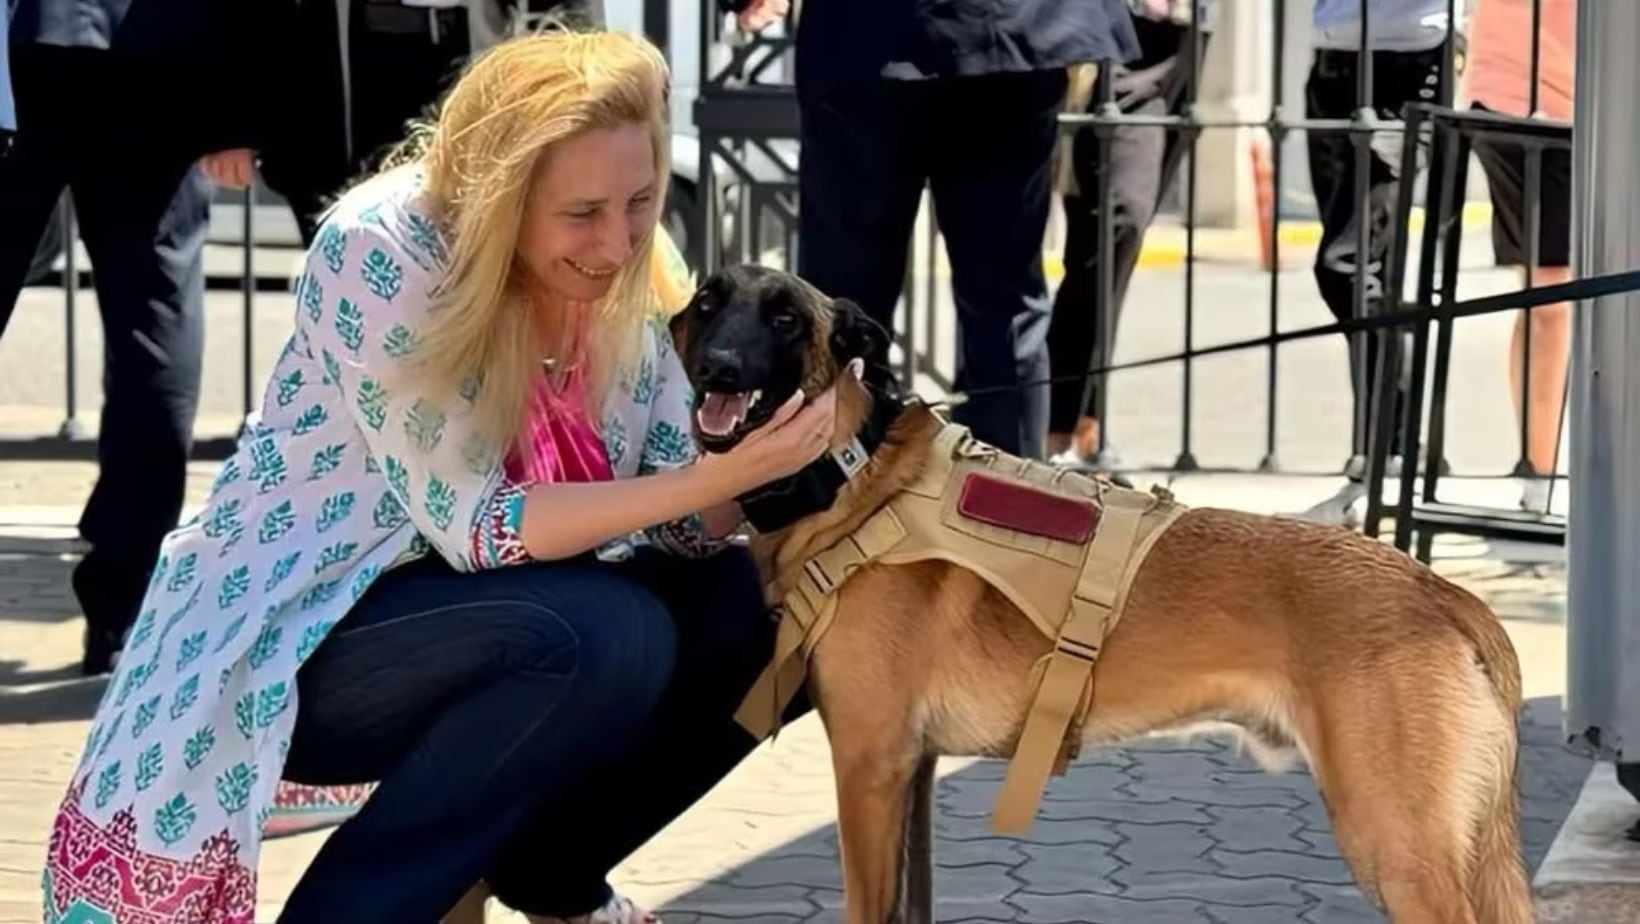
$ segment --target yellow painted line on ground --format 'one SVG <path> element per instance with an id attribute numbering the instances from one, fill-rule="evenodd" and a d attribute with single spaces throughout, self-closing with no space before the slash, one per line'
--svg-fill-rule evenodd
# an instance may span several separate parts
<path id="1" fill-rule="evenodd" d="M 1232 229 L 1197 229 L 1196 259 L 1215 262 L 1259 262 L 1260 249 L 1255 226 Z M 1183 265 L 1186 257 L 1186 235 L 1183 225 L 1170 224 L 1152 227 L 1138 257 L 1138 266 L 1147 269 L 1177 268 Z M 1282 223 L 1279 234 L 1279 244 L 1282 250 L 1315 248 L 1321 239 L 1322 227 L 1318 221 L 1293 221 Z M 1489 227 L 1492 219 L 1491 202 L 1467 202 L 1463 210 L 1463 227 L 1469 231 Z M 1044 270 L 1049 279 L 1056 282 L 1063 278 L 1062 254 L 1044 254 Z M 1424 209 L 1414 208 L 1409 216 L 1408 228 L 1415 235 L 1423 229 Z"/>

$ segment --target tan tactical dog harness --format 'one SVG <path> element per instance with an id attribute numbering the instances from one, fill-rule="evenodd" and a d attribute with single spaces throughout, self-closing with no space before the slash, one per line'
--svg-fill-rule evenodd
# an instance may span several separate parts
<path id="1" fill-rule="evenodd" d="M 931 559 L 942 559 L 972 571 L 1009 599 L 1055 645 L 1044 666 L 993 817 L 996 830 L 1019 833 L 1028 828 L 1050 774 L 1060 775 L 1079 751 L 1082 725 L 1092 706 L 1094 664 L 1104 639 L 1120 618 L 1131 582 L 1155 541 L 1184 510 L 1166 491 L 1138 492 L 1003 453 L 970 437 L 966 427 L 947 423 L 940 430 L 920 478 L 891 499 L 850 534 L 806 561 L 792 590 L 783 597 L 774 657 L 741 705 L 736 719 L 761 740 L 774 732 L 789 701 L 805 679 L 807 660 L 835 618 L 838 589 L 866 564 L 896 565 Z M 923 406 L 906 413 L 934 413 Z"/>

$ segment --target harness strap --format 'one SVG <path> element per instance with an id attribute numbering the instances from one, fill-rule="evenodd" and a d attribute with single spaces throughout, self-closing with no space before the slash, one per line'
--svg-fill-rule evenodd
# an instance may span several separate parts
<path id="1" fill-rule="evenodd" d="M 783 597 L 774 655 L 745 697 L 736 713 L 736 721 L 760 741 L 777 731 L 790 701 L 806 679 L 808 659 L 835 619 L 838 589 L 852 572 L 895 547 L 908 533 L 891 506 L 885 506 L 868 518 L 856 530 L 804 562 L 793 588 Z"/>
<path id="2" fill-rule="evenodd" d="M 1079 750 L 1080 728 L 1092 701 L 1094 666 L 1104 639 L 1114 626 L 1131 576 L 1128 562 L 1142 562 L 1145 550 L 1134 549 L 1134 541 L 1145 514 L 1155 507 L 1106 506 L 1098 532 L 1085 558 L 1070 605 L 1070 610 L 1049 656 L 994 810 L 992 827 L 1002 833 L 1021 833 L 1029 828 L 1050 774 L 1062 774 L 1067 763 Z M 1152 531 L 1147 541 L 1163 533 L 1165 522 Z"/>

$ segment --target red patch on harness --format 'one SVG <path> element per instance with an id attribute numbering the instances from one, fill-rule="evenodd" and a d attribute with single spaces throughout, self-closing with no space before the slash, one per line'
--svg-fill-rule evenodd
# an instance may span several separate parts
<path id="1" fill-rule="evenodd" d="M 1096 531 L 1102 510 L 1093 502 L 1066 497 L 978 472 L 966 475 L 957 503 L 958 512 L 971 519 L 1033 535 L 1079 544 L 1087 542 Z"/>

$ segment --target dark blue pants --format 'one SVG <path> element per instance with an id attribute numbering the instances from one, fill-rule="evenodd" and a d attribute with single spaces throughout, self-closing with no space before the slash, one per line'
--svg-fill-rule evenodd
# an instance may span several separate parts
<path id="1" fill-rule="evenodd" d="M 186 466 L 199 394 L 204 322 L 202 250 L 208 225 L 209 186 L 192 165 L 202 151 L 173 128 L 179 116 L 156 113 L 155 94 L 132 100 L 114 91 L 132 80 L 130 72 L 104 51 L 22 44 L 11 47 L 20 129 L 9 157 L 0 160 L 0 331 L 2 335 L 45 226 L 65 187 L 72 193 L 81 238 L 90 256 L 104 336 L 104 395 L 98 444 L 99 477 L 79 523 L 90 550 L 74 574 L 73 584 L 92 633 L 111 645 L 135 617 L 163 536 L 176 526 L 183 501 Z M 160 110 L 187 111 L 168 102 Z"/>
<path id="2" fill-rule="evenodd" d="M 299 673 L 298 721 L 284 776 L 303 784 L 382 782 L 364 809 L 333 833 L 287 901 L 282 922 L 434 922 L 477 880 L 484 878 L 504 904 L 527 913 L 565 916 L 587 912 L 608 899 L 607 872 L 699 798 L 751 750 L 756 741 L 733 721 L 732 713 L 771 653 L 775 628 L 763 606 L 755 569 L 744 550 L 733 549 L 701 561 L 647 552 L 619 566 L 580 559 L 460 575 L 434 559 L 389 571 L 339 624 Z"/>
<path id="3" fill-rule="evenodd" d="M 1004 450 L 1032 457 L 1042 456 L 1048 416 L 1048 386 L 1014 387 L 1048 378 L 1047 333 L 1051 307 L 1040 257 L 1051 193 L 1049 159 L 1057 133 L 1056 120 L 1067 82 L 1063 69 L 915 81 L 887 80 L 814 89 L 801 87 L 800 274 L 831 297 L 849 297 L 889 330 L 905 278 L 907 255 L 922 189 L 929 186 L 950 261 L 961 343 L 957 389 L 1006 388 L 959 406 L 955 419 L 971 427 L 976 436 Z"/>

